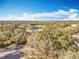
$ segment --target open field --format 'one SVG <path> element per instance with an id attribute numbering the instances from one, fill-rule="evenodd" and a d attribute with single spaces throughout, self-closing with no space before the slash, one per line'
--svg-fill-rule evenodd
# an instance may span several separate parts
<path id="1" fill-rule="evenodd" d="M 21 56 L 25 59 L 79 59 L 79 21 L 4 21 L 0 22 L 0 53 L 1 55 L 0 54 L 0 59 L 6 59 L 6 55 L 8 59 L 9 58 L 12 58 L 13 56 L 13 53 L 15 58 L 16 59 L 20 59 L 20 56 L 23 55 Z M 12 55 L 7 56 L 9 55 L 7 54 L 12 54 Z M 2 56 L 1 52 L 2 53 L 4 53 Z M 20 53 L 22 52 L 22 53 L 21 55 Z M 19 57 L 19 53 L 20 55 Z M 16 52 L 18 53 L 15 53 Z"/>

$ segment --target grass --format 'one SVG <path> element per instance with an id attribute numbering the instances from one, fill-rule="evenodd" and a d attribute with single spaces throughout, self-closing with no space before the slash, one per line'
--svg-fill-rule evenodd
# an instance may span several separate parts
<path id="1" fill-rule="evenodd" d="M 79 31 L 79 26 L 78 28 L 79 22 L 72 21 L 70 22 L 71 21 L 64 22 L 60 21 L 62 22 L 58 22 L 54 21 L 56 22 L 1 22 L 0 25 L 0 48 L 4 48 L 9 46 L 13 44 L 20 45 L 22 45 L 26 47 L 27 48 L 31 48 L 27 50 L 25 50 L 24 54 L 25 52 L 25 59 L 79 59 L 79 53 L 78 48 L 79 50 L 78 46 L 77 48 L 74 48 L 74 42 L 73 44 L 74 38 L 73 40 L 72 35 L 78 33 Z M 36 30 L 40 28 L 44 30 L 40 31 L 33 31 Z M 75 24 L 78 26 L 73 27 L 70 25 Z M 27 32 L 27 30 L 34 30 L 31 32 Z M 72 31 L 71 29 L 72 27 Z"/>

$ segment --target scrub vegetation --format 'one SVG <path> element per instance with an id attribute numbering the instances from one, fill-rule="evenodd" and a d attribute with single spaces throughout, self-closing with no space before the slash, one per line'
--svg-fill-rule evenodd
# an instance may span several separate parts
<path id="1" fill-rule="evenodd" d="M 18 45 L 17 46 L 21 45 L 25 47 L 26 49 L 24 51 L 24 58 L 27 59 L 79 59 L 79 36 L 78 38 L 79 34 L 78 35 L 79 31 L 79 22 L 77 21 L 47 21 L 49 22 L 45 21 L 33 21 L 19 22 L 15 21 L 17 22 L 0 22 L 0 48 L 6 48 L 11 45 L 14 44 Z"/>

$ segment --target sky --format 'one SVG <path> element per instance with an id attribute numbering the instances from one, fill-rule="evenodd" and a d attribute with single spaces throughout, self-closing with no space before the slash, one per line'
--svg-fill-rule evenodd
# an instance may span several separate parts
<path id="1" fill-rule="evenodd" d="M 79 0 L 0 0 L 0 20 L 79 20 L 79 2 L 78 4 Z"/>

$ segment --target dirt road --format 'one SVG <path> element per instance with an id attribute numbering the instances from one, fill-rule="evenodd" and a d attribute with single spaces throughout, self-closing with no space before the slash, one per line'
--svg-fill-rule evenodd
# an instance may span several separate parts
<path id="1" fill-rule="evenodd" d="M 11 49 L 7 49 L 1 52 L 0 53 L 0 59 L 18 59 L 22 58 L 24 53 L 23 52 L 23 48 L 15 49 L 11 48 L 13 49 L 9 48 Z"/>

